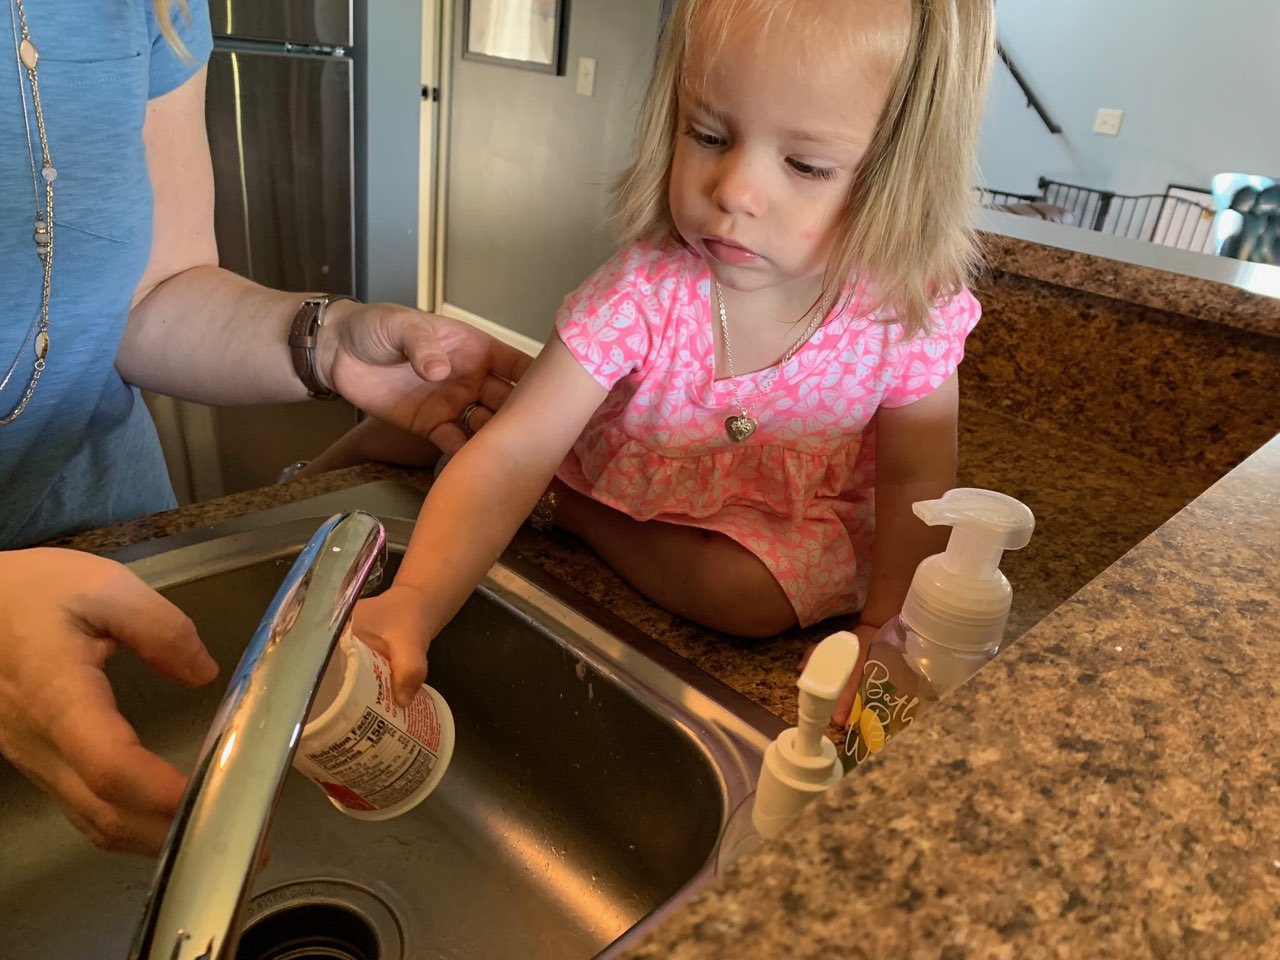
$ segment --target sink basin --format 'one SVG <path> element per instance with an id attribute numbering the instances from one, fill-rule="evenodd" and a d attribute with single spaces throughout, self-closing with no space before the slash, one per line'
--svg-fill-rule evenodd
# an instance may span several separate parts
<path id="1" fill-rule="evenodd" d="M 271 861 L 256 877 L 238 960 L 325 957 L 341 960 L 538 957 L 560 960 L 610 956 L 710 880 L 718 837 L 732 809 L 752 790 L 764 749 L 783 723 L 567 587 L 507 555 L 432 646 L 429 679 L 449 703 L 458 725 L 454 759 L 440 787 L 415 810 L 387 822 L 359 822 L 335 810 L 313 784 L 291 771 L 270 832 Z M 54 804 L 0 760 L 0 851 L 0 957 L 71 960 L 124 957 L 142 909 L 153 868 L 151 861 L 99 852 L 65 823 Z M 140 545 L 116 555 L 191 615 L 222 669 L 225 682 L 291 562 L 323 518 L 358 505 L 386 523 L 393 571 L 409 535 L 422 495 L 403 484 L 381 482 L 293 504 L 201 531 Z M 109 666 L 122 710 L 148 746 L 182 767 L 189 767 L 222 694 L 222 682 L 194 693 L 164 681 L 131 656 L 121 654 Z"/>

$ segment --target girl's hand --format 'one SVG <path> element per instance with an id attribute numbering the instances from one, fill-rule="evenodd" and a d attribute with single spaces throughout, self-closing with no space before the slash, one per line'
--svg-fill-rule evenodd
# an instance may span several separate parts
<path id="1" fill-rule="evenodd" d="M 478 401 L 491 411 L 499 408 L 533 358 L 460 321 L 387 303 L 362 304 L 352 301 L 336 301 L 328 307 L 317 347 L 317 365 L 322 381 L 354 405 L 394 427 L 429 439 L 447 453 L 457 452 L 466 438 L 457 421 L 469 403 Z"/>
<path id="2" fill-rule="evenodd" d="M 413 588 L 394 583 L 380 595 L 362 600 L 356 605 L 353 617 L 353 631 L 358 638 L 387 658 L 391 665 L 395 700 L 402 708 L 411 702 L 427 675 L 427 649 L 436 632 L 427 615 L 427 597 Z"/>
<path id="3" fill-rule="evenodd" d="M 120 564 L 77 551 L 41 548 L 0 553 L 0 577 L 6 585 L 0 604 L 0 752 L 57 801 L 72 824 L 100 848 L 158 855 L 187 782 L 184 774 L 142 746 L 135 731 L 120 713 L 102 667 L 119 648 L 127 647 L 167 677 L 192 686 L 207 684 L 217 675 L 217 666 L 201 643 L 189 618 Z"/>

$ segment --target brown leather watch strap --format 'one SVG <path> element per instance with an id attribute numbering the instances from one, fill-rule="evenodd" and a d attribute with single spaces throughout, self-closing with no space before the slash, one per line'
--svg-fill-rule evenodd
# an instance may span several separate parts
<path id="1" fill-rule="evenodd" d="M 323 323 L 324 310 L 332 302 L 343 300 L 355 300 L 351 296 L 340 294 L 329 294 L 310 298 L 303 301 L 293 319 L 288 338 L 294 370 L 312 398 L 326 400 L 338 399 L 339 394 L 325 387 L 320 381 L 316 371 L 315 352 L 318 331 Z"/>

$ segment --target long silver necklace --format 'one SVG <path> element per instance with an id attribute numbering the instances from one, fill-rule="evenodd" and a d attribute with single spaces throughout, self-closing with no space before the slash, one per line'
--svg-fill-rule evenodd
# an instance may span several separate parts
<path id="1" fill-rule="evenodd" d="M 783 367 L 812 336 L 826 314 L 828 298 L 824 297 L 817 306 L 809 323 L 762 382 L 755 399 L 748 405 L 743 405 L 737 386 L 726 310 L 721 285 L 713 280 L 716 296 L 728 375 L 735 403 L 739 410 L 738 414 L 729 416 L 725 421 L 726 433 L 732 442 L 742 443 L 755 433 L 758 427 L 758 421 L 750 416 L 751 409 L 771 390 Z"/>
<path id="2" fill-rule="evenodd" d="M 7 387 L 29 345 L 35 346 L 32 371 L 23 394 L 8 414 L 0 418 L 0 427 L 14 422 L 27 406 L 44 371 L 49 349 L 49 310 L 54 247 L 54 183 L 58 173 L 51 160 L 37 73 L 39 53 L 29 34 L 23 0 L 9 0 L 11 27 L 17 63 L 17 71 L 35 203 L 33 240 L 43 268 L 41 299 L 39 310 L 0 385 L 0 392 Z M 37 174 L 35 144 L 32 138 L 27 91 L 28 87 L 40 146 L 41 167 Z"/>

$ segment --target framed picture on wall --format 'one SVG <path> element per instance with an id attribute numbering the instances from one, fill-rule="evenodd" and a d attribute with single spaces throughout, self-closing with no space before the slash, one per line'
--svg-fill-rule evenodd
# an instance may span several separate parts
<path id="1" fill-rule="evenodd" d="M 559 75 L 563 73 L 563 57 L 566 8 L 569 0 L 463 0 L 463 58 Z"/>

